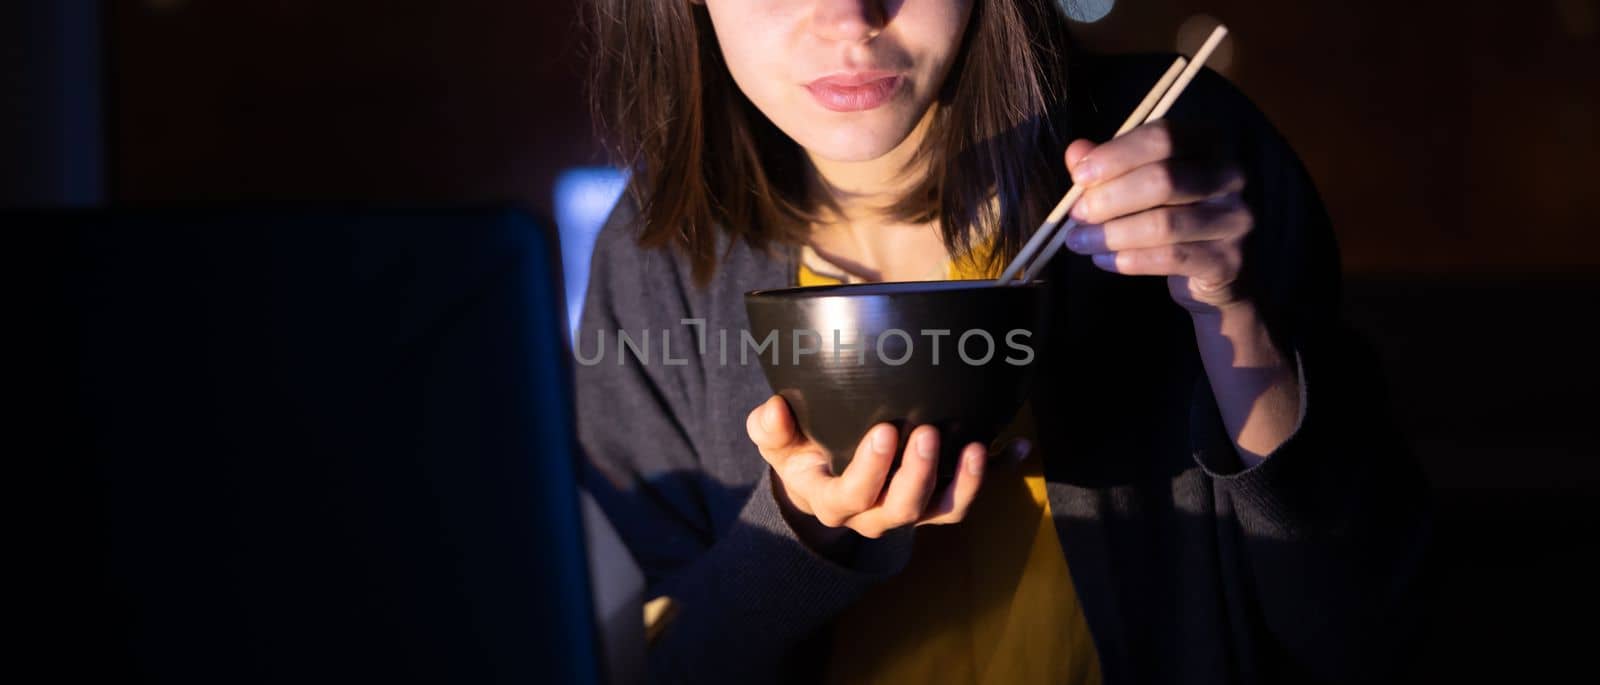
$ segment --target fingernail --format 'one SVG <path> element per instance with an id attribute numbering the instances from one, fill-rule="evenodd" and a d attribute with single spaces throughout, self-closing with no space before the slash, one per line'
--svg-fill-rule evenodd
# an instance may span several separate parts
<path id="1" fill-rule="evenodd" d="M 966 449 L 966 470 L 967 474 L 980 475 L 984 474 L 984 457 L 990 450 L 982 450 L 982 445 L 980 445 L 977 451 L 972 448 Z"/>
<path id="2" fill-rule="evenodd" d="M 1084 253 L 1088 245 L 1088 237 L 1085 232 L 1088 230 L 1088 225 L 1082 224 L 1076 224 L 1071 228 L 1066 237 L 1066 241 L 1068 248 L 1075 252 Z"/>
<path id="3" fill-rule="evenodd" d="M 872 440 L 872 449 L 879 454 L 892 454 L 895 440 L 888 429 L 880 428 L 875 430 Z"/>
<path id="4" fill-rule="evenodd" d="M 776 401 L 769 401 L 767 405 L 762 411 L 760 419 L 761 424 L 764 429 L 770 432 L 775 432 L 779 426 L 780 408 L 780 403 Z"/>
<path id="5" fill-rule="evenodd" d="M 1077 167 L 1072 173 L 1074 182 L 1079 184 L 1091 182 L 1098 178 L 1101 171 L 1100 166 L 1085 157 L 1079 161 Z"/>
<path id="6" fill-rule="evenodd" d="M 1095 266 L 1108 271 L 1115 271 L 1115 260 L 1116 258 L 1114 253 L 1100 253 L 1092 256 L 1092 260 Z"/>
<path id="7" fill-rule="evenodd" d="M 1089 197 L 1082 197 L 1074 204 L 1069 213 L 1069 216 L 1083 223 L 1088 223 L 1088 217 L 1087 219 L 1089 201 Z"/>
<path id="8" fill-rule="evenodd" d="M 919 456 L 925 459 L 932 459 L 936 457 L 935 440 L 934 436 L 930 433 L 924 433 L 918 441 L 917 450 Z"/>

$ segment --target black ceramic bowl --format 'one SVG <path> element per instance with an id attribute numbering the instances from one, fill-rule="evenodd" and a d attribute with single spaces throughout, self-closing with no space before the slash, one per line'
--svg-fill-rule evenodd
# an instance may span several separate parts
<path id="1" fill-rule="evenodd" d="M 885 420 L 900 426 L 900 455 L 911 428 L 930 423 L 941 431 L 940 477 L 947 479 L 953 474 L 961 448 L 972 441 L 990 443 L 1012 420 L 1024 401 L 1033 367 L 1043 347 L 1044 287 L 1040 282 L 1000 287 L 989 281 L 930 281 L 805 287 L 748 292 L 744 298 L 750 324 L 748 352 L 757 352 L 771 387 L 789 403 L 803 431 L 831 452 L 835 473 L 841 473 L 870 427 Z"/>

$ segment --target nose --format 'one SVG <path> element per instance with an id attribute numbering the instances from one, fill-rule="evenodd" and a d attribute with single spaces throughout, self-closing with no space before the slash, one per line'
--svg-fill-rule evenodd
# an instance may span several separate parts
<path id="1" fill-rule="evenodd" d="M 812 30 L 815 35 L 828 41 L 865 42 L 875 37 L 881 32 L 886 21 L 886 14 L 881 0 L 816 0 L 812 17 Z"/>

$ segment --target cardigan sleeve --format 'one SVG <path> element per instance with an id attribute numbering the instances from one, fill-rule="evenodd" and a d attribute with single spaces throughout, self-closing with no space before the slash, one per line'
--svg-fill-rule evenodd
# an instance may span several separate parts
<path id="1" fill-rule="evenodd" d="M 867 586 L 898 571 L 909 557 L 910 529 L 875 540 L 856 539 L 847 554 L 822 555 L 805 545 L 786 522 L 773 493 L 770 468 L 748 491 L 732 525 L 713 526 L 708 515 L 707 494 L 726 486 L 707 477 L 692 437 L 697 417 L 690 392 L 700 362 L 692 354 L 684 365 L 655 364 L 615 351 L 617 331 L 629 331 L 636 340 L 645 329 L 659 331 L 689 314 L 687 285 L 668 253 L 640 248 L 634 238 L 633 213 L 624 201 L 598 237 L 577 340 L 578 361 L 574 366 L 582 483 L 605 512 L 646 576 L 648 598 L 670 596 L 677 607 L 668 625 L 650 648 L 650 668 L 655 682 L 763 682 L 773 677 L 788 652 L 850 604 Z M 597 339 L 613 344 L 595 363 Z M 761 458 L 752 444 L 749 458 Z"/>
<path id="2" fill-rule="evenodd" d="M 1301 415 L 1293 435 L 1262 462 L 1245 470 L 1227 433 L 1203 372 L 1194 396 L 1191 426 L 1194 459 L 1213 481 L 1218 512 L 1241 540 L 1242 567 L 1250 570 L 1255 602 L 1269 631 L 1306 671 L 1327 682 L 1375 682 L 1392 676 L 1415 645 L 1424 612 L 1423 579 L 1431 525 L 1428 488 L 1418 463 L 1390 422 L 1377 359 L 1342 320 L 1338 253 L 1330 220 L 1303 165 L 1260 112 L 1220 77 L 1208 71 L 1196 84 L 1205 95 L 1194 102 L 1213 112 L 1231 112 L 1232 130 L 1248 179 L 1246 199 L 1253 211 L 1256 226 L 1246 244 L 1246 281 L 1280 350 L 1298 369 Z"/>

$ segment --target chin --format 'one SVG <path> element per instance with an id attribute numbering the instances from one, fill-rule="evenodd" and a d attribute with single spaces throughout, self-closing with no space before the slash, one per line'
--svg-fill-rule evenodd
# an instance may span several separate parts
<path id="1" fill-rule="evenodd" d="M 818 158 L 834 162 L 844 163 L 865 162 L 880 158 L 894 148 L 894 144 L 874 144 L 849 144 L 817 146 L 818 147 L 806 146 L 807 151 L 812 155 Z"/>
<path id="2" fill-rule="evenodd" d="M 912 126 L 905 124 L 885 126 L 863 126 L 845 125 L 813 130 L 795 138 L 811 155 L 834 162 L 864 162 L 874 160 L 888 154 L 903 142 L 910 133 Z"/>

